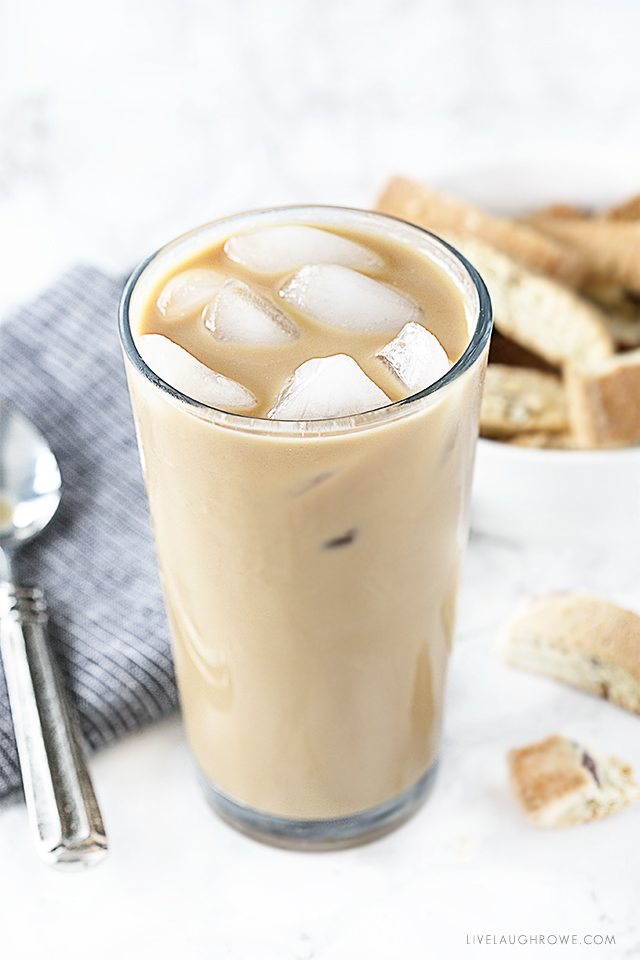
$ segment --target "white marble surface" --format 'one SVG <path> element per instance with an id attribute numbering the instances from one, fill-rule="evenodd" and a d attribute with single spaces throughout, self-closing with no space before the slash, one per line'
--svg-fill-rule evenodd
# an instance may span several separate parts
<path id="1" fill-rule="evenodd" d="M 637 55 L 640 9 L 634 0 L 542 0 L 535 4 L 505 0 L 348 0 L 261 3 L 257 0 L 112 0 L 107 4 L 22 2 L 5 6 L 0 41 L 0 206 L 3 313 L 79 258 L 120 271 L 183 228 L 238 208 L 304 200 L 367 205 L 387 172 L 404 171 L 424 176 L 534 154 L 623 157 L 640 149 Z M 640 808 L 579 829 L 544 834 L 525 825 L 506 788 L 505 749 L 557 729 L 622 756 L 640 768 L 639 720 L 607 704 L 503 666 L 494 649 L 501 627 L 519 599 L 531 592 L 574 586 L 595 590 L 640 610 L 640 549 L 536 549 L 473 539 L 466 569 L 439 780 L 430 802 L 408 826 L 376 844 L 351 851 L 313 856 L 271 850 L 237 835 L 211 815 L 197 792 L 179 723 L 173 720 L 100 754 L 93 765 L 113 844 L 110 859 L 88 875 L 57 875 L 35 862 L 21 806 L 0 812 L 0 955 L 9 958 L 185 957 L 189 960 L 323 960 L 536 955 L 627 957 L 640 955 L 637 876 L 640 870 Z M 465 938 L 500 933 L 614 935 L 616 946 L 473 946 Z"/>

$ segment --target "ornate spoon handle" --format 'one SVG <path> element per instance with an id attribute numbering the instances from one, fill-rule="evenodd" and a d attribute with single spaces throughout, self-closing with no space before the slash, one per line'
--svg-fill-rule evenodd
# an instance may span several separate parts
<path id="1" fill-rule="evenodd" d="M 0 650 L 4 665 L 28 811 L 39 853 L 47 863 L 62 867 L 87 866 L 96 863 L 107 854 L 107 841 L 103 822 L 86 763 L 79 724 L 48 642 L 46 602 L 42 590 L 35 587 L 16 587 L 10 584 L 0 584 Z"/>

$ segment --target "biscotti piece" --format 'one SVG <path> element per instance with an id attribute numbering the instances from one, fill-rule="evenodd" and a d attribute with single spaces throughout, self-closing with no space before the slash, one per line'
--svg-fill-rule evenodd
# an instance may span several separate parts
<path id="1" fill-rule="evenodd" d="M 493 215 L 465 201 L 442 194 L 418 182 L 406 178 L 396 177 L 389 180 L 377 202 L 376 209 L 420 225 L 446 237 L 450 232 L 470 234 L 479 237 L 536 272 L 543 273 L 574 286 L 580 285 L 584 279 L 584 267 L 581 256 L 570 249 L 526 224 Z"/>
<path id="2" fill-rule="evenodd" d="M 574 432 L 579 442 L 585 445 L 606 446 L 640 443 L 640 350 L 636 349 L 587 365 L 567 366 L 565 373 L 569 418 Z"/>
<path id="3" fill-rule="evenodd" d="M 492 437 L 503 437 L 535 431 L 559 432 L 565 430 L 568 424 L 564 388 L 559 377 L 542 371 L 490 363 L 487 369 L 482 400 L 480 419 L 480 429 L 483 436 Z"/>
<path id="4" fill-rule="evenodd" d="M 584 262 L 587 282 L 617 285 L 634 290 L 640 290 L 640 221 L 609 220 L 603 217 L 596 217 L 582 220 L 540 216 L 535 218 L 535 226 L 541 233 L 573 248 Z"/>
<path id="5" fill-rule="evenodd" d="M 538 216 L 547 216 L 565 219 L 584 219 L 591 215 L 588 209 L 571 204 L 563 203 L 554 203 L 534 213 L 530 219 L 534 219 Z"/>
<path id="6" fill-rule="evenodd" d="M 640 713 L 640 616 L 599 598 L 584 594 L 565 593 L 543 596 L 532 600 L 510 624 L 505 635 L 504 658 L 512 665 L 551 677 L 608 700 L 635 713 Z"/>
<path id="7" fill-rule="evenodd" d="M 591 362 L 613 354 L 613 341 L 603 322 L 601 312 L 597 307 L 567 288 L 518 264 L 483 241 L 468 235 L 450 234 L 451 240 L 477 269 L 487 285 L 492 301 L 495 326 L 501 333 L 537 354 L 555 366 L 562 366 L 568 362 Z"/>
<path id="8" fill-rule="evenodd" d="M 633 780 L 631 767 L 616 758 L 601 756 L 556 733 L 544 740 L 509 752 L 508 761 L 511 786 L 520 805 L 528 819 L 536 825 L 547 827 L 570 826 L 605 817 L 640 798 L 640 790 Z"/>
<path id="9" fill-rule="evenodd" d="M 640 194 L 638 194 L 626 201 L 609 209 L 605 215 L 607 218 L 615 220 L 640 220 Z"/>

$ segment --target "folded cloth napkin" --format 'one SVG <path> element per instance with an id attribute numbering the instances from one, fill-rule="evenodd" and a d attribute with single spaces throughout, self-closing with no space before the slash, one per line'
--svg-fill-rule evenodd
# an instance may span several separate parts
<path id="1" fill-rule="evenodd" d="M 85 738 L 95 749 L 172 711 L 178 705 L 168 635 L 117 332 L 117 306 L 124 282 L 89 267 L 76 267 L 34 302 L 0 324 L 0 396 L 13 402 L 46 436 L 59 462 L 64 485 L 60 507 L 50 526 L 18 555 L 16 580 L 44 587 L 49 606 L 51 642 L 78 707 Z M 0 799 L 19 788 L 20 778 L 4 674 L 0 667 Z"/>

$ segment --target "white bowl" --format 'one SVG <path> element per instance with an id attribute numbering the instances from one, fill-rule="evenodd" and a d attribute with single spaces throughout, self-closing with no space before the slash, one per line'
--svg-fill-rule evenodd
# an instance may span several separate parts
<path id="1" fill-rule="evenodd" d="M 471 525 L 475 531 L 511 539 L 555 543 L 628 541 L 640 537 L 640 447 L 603 451 L 538 450 L 482 439 L 478 443 L 472 499 Z M 437 178 L 440 187 L 502 214 L 520 212 L 556 201 L 598 206 L 615 203 L 640 190 L 640 165 L 637 158 L 594 158 L 587 153 L 583 156 L 512 160 L 503 164 L 460 171 Z"/>
<path id="2" fill-rule="evenodd" d="M 640 449 L 634 448 L 606 451 L 537 450 L 481 439 L 478 445 L 472 497 L 471 523 L 474 531 L 513 539 L 552 543 L 599 542 L 621 542 L 640 537 Z"/>

